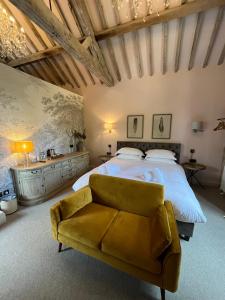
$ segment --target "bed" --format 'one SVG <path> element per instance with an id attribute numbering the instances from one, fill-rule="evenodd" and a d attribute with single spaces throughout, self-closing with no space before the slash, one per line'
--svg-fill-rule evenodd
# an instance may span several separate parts
<path id="1" fill-rule="evenodd" d="M 165 191 L 165 198 L 173 203 L 174 210 L 180 235 L 183 239 L 188 240 L 193 236 L 194 226 L 195 223 L 204 223 L 206 220 L 199 203 L 195 195 L 187 181 L 183 168 L 179 164 L 180 158 L 181 144 L 177 143 L 161 143 L 143 142 L 121 141 L 117 141 L 117 150 L 126 147 L 136 148 L 141 150 L 144 152 L 150 149 L 162 149 L 169 150 L 174 152 L 178 163 L 171 164 L 148 161 L 143 159 L 138 161 L 134 160 L 122 160 L 115 157 L 105 163 L 85 174 L 74 183 L 73 188 L 76 191 L 88 184 L 89 176 L 94 173 L 98 173 L 118 177 L 144 181 L 148 181 L 147 173 L 151 171 L 154 172 L 154 179 L 149 179 L 149 182 L 156 182 L 164 185 Z"/>

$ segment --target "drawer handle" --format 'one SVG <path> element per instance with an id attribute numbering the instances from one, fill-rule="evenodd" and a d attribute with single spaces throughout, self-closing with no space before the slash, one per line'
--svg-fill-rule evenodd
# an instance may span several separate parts
<path id="1" fill-rule="evenodd" d="M 32 174 L 37 174 L 38 173 L 37 169 L 36 171 L 31 171 Z"/>

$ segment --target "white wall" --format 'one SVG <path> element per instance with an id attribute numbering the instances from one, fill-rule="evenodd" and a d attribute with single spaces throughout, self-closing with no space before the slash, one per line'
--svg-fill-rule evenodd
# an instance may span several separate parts
<path id="1" fill-rule="evenodd" d="M 98 155 L 106 153 L 108 144 L 111 143 L 115 152 L 116 148 L 116 140 L 126 140 L 126 127 L 127 115 L 132 114 L 144 114 L 145 118 L 144 123 L 144 141 L 151 141 L 152 117 L 154 113 L 173 113 L 171 140 L 168 142 L 178 142 L 182 143 L 182 152 L 181 159 L 184 161 L 189 158 L 189 152 L 190 148 L 196 149 L 196 157 L 199 163 L 203 163 L 207 165 L 207 170 L 202 176 L 205 182 L 212 184 L 218 183 L 220 175 L 223 152 L 225 144 L 225 131 L 215 132 L 213 130 L 217 123 L 216 119 L 225 116 L 225 66 L 209 67 L 205 69 L 195 69 L 190 72 L 169 73 L 164 76 L 159 75 L 117 83 L 114 87 L 108 88 L 103 85 L 91 86 L 83 90 L 83 94 L 85 102 L 85 121 L 87 132 L 87 145 L 91 153 L 92 159 L 96 161 Z M 193 120 L 199 120 L 204 122 L 205 131 L 194 135 L 191 130 L 191 124 Z M 104 122 L 114 122 L 114 131 L 110 135 L 104 128 Z"/>

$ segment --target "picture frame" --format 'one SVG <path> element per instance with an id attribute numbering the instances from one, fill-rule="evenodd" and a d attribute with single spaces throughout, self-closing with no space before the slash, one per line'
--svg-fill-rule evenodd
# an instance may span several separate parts
<path id="1" fill-rule="evenodd" d="M 143 138 L 144 126 L 144 115 L 128 115 L 127 118 L 127 138 L 132 138 L 141 139 Z"/>
<path id="2" fill-rule="evenodd" d="M 171 137 L 172 116 L 172 115 L 173 114 L 153 114 L 152 125 L 152 139 L 170 139 Z"/>

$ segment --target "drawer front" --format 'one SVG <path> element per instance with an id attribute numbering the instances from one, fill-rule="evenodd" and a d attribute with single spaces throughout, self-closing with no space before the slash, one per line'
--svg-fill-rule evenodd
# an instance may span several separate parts
<path id="1" fill-rule="evenodd" d="M 51 173 L 51 171 L 53 171 L 57 169 L 61 169 L 61 163 L 55 163 L 57 164 L 52 164 L 48 166 L 46 166 L 43 170 L 44 173 Z"/>
<path id="2" fill-rule="evenodd" d="M 42 175 L 42 169 L 34 169 L 32 170 L 20 171 L 19 174 L 20 177 L 25 178 L 34 178 Z"/>

